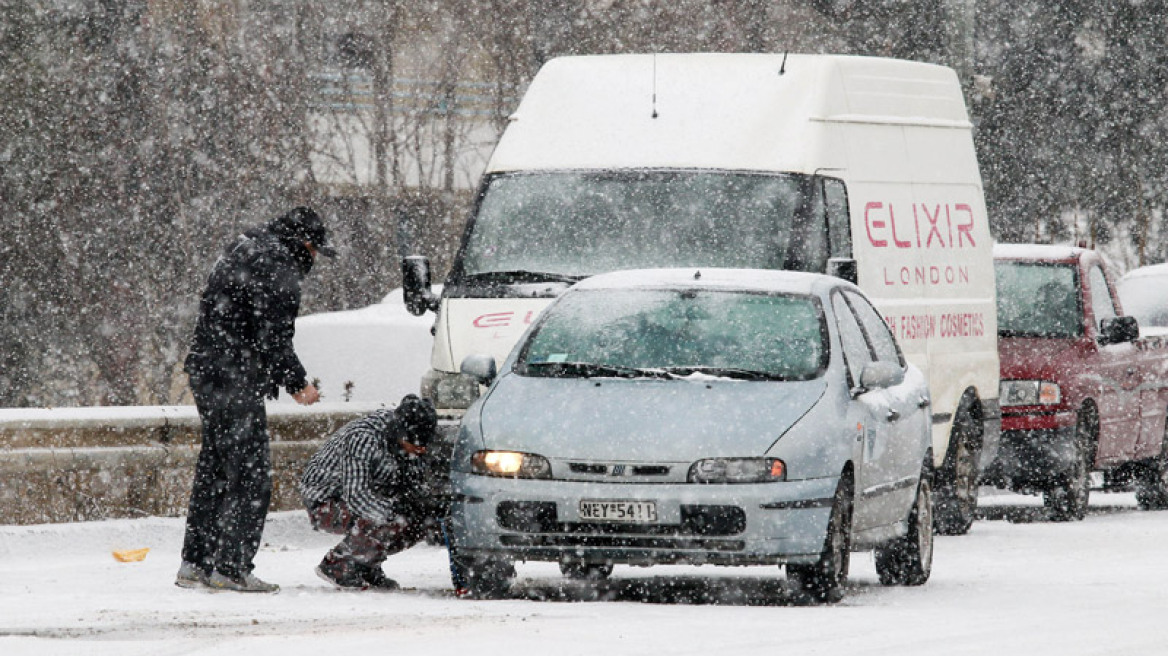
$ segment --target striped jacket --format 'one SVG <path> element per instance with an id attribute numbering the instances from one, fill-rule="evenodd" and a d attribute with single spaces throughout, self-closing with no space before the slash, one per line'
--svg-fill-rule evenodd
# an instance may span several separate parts
<path id="1" fill-rule="evenodd" d="M 384 409 L 350 422 L 333 434 L 309 461 L 301 478 L 300 492 L 305 505 L 310 509 L 326 501 L 340 500 L 357 516 L 379 523 L 389 522 L 398 517 L 414 518 L 421 510 L 416 501 L 424 496 L 425 477 L 422 461 L 407 454 L 399 445 L 399 438 L 404 435 L 404 430 L 391 409 Z"/>

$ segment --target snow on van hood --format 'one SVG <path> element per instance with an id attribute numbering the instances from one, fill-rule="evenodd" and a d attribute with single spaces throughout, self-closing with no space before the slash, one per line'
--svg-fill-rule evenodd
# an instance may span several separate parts
<path id="1" fill-rule="evenodd" d="M 533 452 L 547 457 L 640 462 L 688 462 L 706 456 L 760 456 L 822 397 L 827 383 L 822 379 L 799 382 L 763 382 L 732 380 L 674 380 L 595 378 L 537 378 L 508 374 L 496 385 L 482 406 L 481 425 L 486 448 Z"/>

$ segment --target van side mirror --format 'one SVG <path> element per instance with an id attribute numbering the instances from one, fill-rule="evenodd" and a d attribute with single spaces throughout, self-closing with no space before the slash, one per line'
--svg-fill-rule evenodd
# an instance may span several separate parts
<path id="1" fill-rule="evenodd" d="M 460 372 L 477 380 L 481 385 L 489 386 L 497 376 L 497 366 L 493 356 L 482 354 L 473 354 L 466 357 L 462 362 L 460 366 Z"/>
<path id="2" fill-rule="evenodd" d="M 1104 345 L 1131 342 L 1139 338 L 1139 328 L 1137 318 L 1130 316 L 1118 316 L 1101 320 L 1099 342 Z"/>
<path id="3" fill-rule="evenodd" d="M 860 385 L 866 389 L 883 389 L 899 385 L 904 381 L 905 375 L 903 368 L 895 363 L 883 361 L 869 362 L 863 369 L 860 378 Z"/>
<path id="4" fill-rule="evenodd" d="M 421 316 L 427 311 L 437 311 L 440 299 L 432 290 L 429 262 L 427 257 L 417 255 L 403 257 L 402 264 L 403 286 L 403 296 L 407 311 L 416 316 Z"/>
<path id="5" fill-rule="evenodd" d="M 827 275 L 833 276 L 844 280 L 853 284 L 858 284 L 858 272 L 856 260 L 851 258 L 829 258 L 827 265 Z"/>

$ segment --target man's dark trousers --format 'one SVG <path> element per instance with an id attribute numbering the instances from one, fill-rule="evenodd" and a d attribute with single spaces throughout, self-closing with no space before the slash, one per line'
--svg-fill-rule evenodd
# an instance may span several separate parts
<path id="1" fill-rule="evenodd" d="M 192 376 L 192 389 L 202 424 L 202 446 L 197 462 L 188 512 L 182 557 L 185 562 L 193 563 L 209 573 L 216 570 L 228 577 L 237 578 L 250 573 L 260 542 L 272 491 L 270 449 L 262 394 L 200 383 Z"/>

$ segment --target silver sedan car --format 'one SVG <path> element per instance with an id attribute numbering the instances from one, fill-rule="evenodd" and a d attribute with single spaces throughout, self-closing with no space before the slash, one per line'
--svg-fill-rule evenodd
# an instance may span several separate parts
<path id="1" fill-rule="evenodd" d="M 448 529 L 454 569 L 481 598 L 506 595 L 518 561 L 554 561 L 567 576 L 597 579 L 610 575 L 613 564 L 785 565 L 791 590 L 813 600 L 838 601 L 852 551 L 874 549 L 881 582 L 919 586 L 929 578 L 933 550 L 929 397 L 924 376 L 905 360 L 885 322 L 858 288 L 832 276 L 775 271 L 670 269 L 617 272 L 582 280 L 544 311 L 498 370 L 490 356 L 469 356 L 461 368 L 490 387 L 464 415 L 452 462 L 453 501 Z"/>

